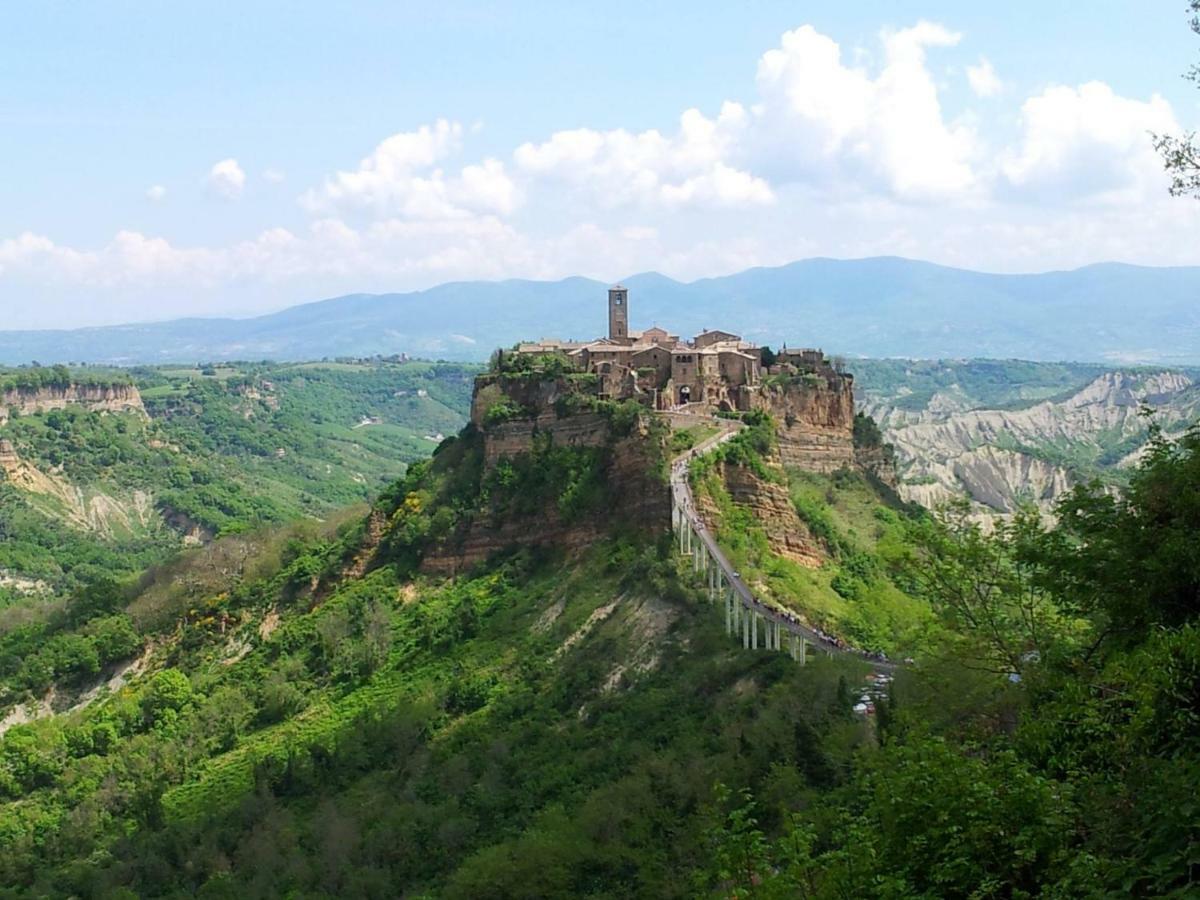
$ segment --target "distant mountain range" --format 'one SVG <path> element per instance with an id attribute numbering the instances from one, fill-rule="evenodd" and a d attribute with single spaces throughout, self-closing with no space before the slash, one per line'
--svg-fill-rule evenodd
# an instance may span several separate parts
<path id="1" fill-rule="evenodd" d="M 1020 275 L 987 274 L 892 257 L 855 260 L 810 259 L 775 268 L 757 268 L 727 276 L 682 283 L 656 273 L 637 274 L 623 281 L 630 290 L 631 324 L 638 329 L 657 323 L 686 336 L 707 327 L 733 330 L 764 344 L 818 347 L 849 356 L 929 358 L 986 357 L 1183 365 L 1200 363 L 1200 267 L 1152 268 L 1105 262 L 1070 271 Z M 79 362 L 124 364 L 259 359 L 292 360 L 399 353 L 458 360 L 484 359 L 495 347 L 542 336 L 591 338 L 606 330 L 605 284 L 576 276 L 560 281 L 457 282 L 405 294 L 347 295 L 249 319 L 196 319 L 57 331 L 0 331 L 0 364 Z"/>

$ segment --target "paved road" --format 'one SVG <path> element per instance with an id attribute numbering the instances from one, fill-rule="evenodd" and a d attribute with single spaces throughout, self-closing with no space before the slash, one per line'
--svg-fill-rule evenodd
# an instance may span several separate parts
<path id="1" fill-rule="evenodd" d="M 723 431 L 709 438 L 677 457 L 671 465 L 671 487 L 674 503 L 691 523 L 694 531 L 718 565 L 744 606 L 779 624 L 787 631 L 801 637 L 811 646 L 823 652 L 855 659 L 866 663 L 876 670 L 890 673 L 899 667 L 896 663 L 878 659 L 858 649 L 842 646 L 790 616 L 759 601 L 745 584 L 704 525 L 698 514 L 688 479 L 688 468 L 692 459 L 710 451 L 735 436 L 742 426 L 740 422 L 696 416 L 698 423 L 708 424 L 715 423 L 722 427 Z"/>

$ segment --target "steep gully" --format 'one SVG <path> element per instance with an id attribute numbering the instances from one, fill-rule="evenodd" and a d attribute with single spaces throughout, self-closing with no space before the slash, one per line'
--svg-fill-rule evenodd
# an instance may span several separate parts
<path id="1" fill-rule="evenodd" d="M 670 476 L 673 530 L 678 534 L 680 553 L 693 558 L 695 570 L 706 572 L 710 599 L 715 603 L 719 596 L 724 600 L 727 632 L 733 634 L 740 627 L 745 648 L 758 648 L 760 629 L 767 649 L 783 650 L 783 632 L 788 634 L 788 649 L 793 657 L 804 664 L 809 647 L 830 655 L 859 660 L 879 673 L 892 673 L 898 668 L 897 664 L 856 649 L 841 645 L 831 638 L 801 623 L 792 615 L 770 607 L 756 599 L 700 519 L 688 479 L 688 470 L 691 460 L 714 449 L 735 436 L 742 427 L 740 422 L 696 416 L 696 422 L 716 423 L 722 430 L 679 456 L 672 462 Z"/>

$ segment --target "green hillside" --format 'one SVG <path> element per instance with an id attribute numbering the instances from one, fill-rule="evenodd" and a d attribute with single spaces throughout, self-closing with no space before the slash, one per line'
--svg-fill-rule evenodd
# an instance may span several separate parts
<path id="1" fill-rule="evenodd" d="M 908 549 L 905 530 L 921 511 L 900 502 L 893 492 L 863 472 L 846 468 L 828 475 L 783 468 L 779 463 L 772 421 L 756 416 L 744 431 L 716 451 L 691 466 L 693 490 L 710 512 L 718 541 L 758 597 L 778 607 L 800 614 L 811 624 L 840 635 L 862 649 L 905 657 L 926 643 L 933 624 L 928 605 L 904 592 L 910 587 L 897 567 Z M 773 547 L 765 524 L 753 506 L 736 501 L 721 476 L 722 466 L 742 467 L 766 484 L 780 486 L 798 515 L 790 527 L 807 532 L 816 560 L 798 561 Z"/>
<path id="2" fill-rule="evenodd" d="M 16 475 L 0 481 L 0 570 L 24 583 L 39 582 L 61 593 L 101 572 L 116 574 L 136 571 L 179 549 L 186 533 L 197 541 L 299 517 L 321 517 L 346 505 L 370 499 L 414 461 L 426 458 L 445 434 L 453 434 L 465 421 L 474 369 L 454 364 L 367 361 L 350 363 L 260 364 L 197 369 L 143 368 L 125 372 L 91 369 L 51 376 L 66 384 L 102 385 L 132 383 L 140 390 L 145 411 L 101 411 L 79 404 L 13 417 L 0 426 L 0 437 L 10 442 L 25 467 Z M 0 372 L 0 384 L 39 387 L 36 369 Z M 0 606 L 22 594 L 0 583 Z"/>
<path id="3" fill-rule="evenodd" d="M 538 446 L 506 467 L 484 468 L 480 434 L 469 428 L 384 493 L 369 517 L 230 535 L 119 590 L 95 584 L 38 626 L 2 630 L 0 668 L 11 696 L 41 673 L 66 694 L 108 677 L 110 689 L 69 713 L 9 728 L 0 743 L 0 896 L 201 897 L 1025 897 L 1188 896 L 1195 883 L 1194 847 L 1200 816 L 1187 800 L 1199 785 L 1196 527 L 1200 525 L 1200 434 L 1156 444 L 1121 500 L 1099 491 L 1075 493 L 1052 532 L 1028 516 L 987 535 L 960 518 L 935 519 L 901 507 L 855 476 L 787 477 L 792 502 L 831 556 L 806 585 L 766 555 L 753 531 L 739 545 L 731 518 L 720 539 L 803 609 L 856 629 L 855 609 L 885 622 L 877 634 L 914 654 L 871 719 L 852 714 L 867 666 L 821 658 L 801 667 L 786 654 L 742 650 L 663 530 L 647 521 L 612 521 L 590 546 L 502 548 L 456 580 L 424 574 L 427 562 L 471 527 L 496 515 L 532 539 L 551 508 L 577 524 L 611 506 L 614 447 Z M 751 426 L 720 461 L 755 471 L 769 449 Z M 633 430 L 616 409 L 624 440 L 666 441 L 659 429 Z M 906 636 L 932 610 L 938 625 Z"/>

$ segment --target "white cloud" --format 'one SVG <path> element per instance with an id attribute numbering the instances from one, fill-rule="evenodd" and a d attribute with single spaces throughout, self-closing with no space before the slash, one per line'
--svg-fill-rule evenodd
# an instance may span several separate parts
<path id="1" fill-rule="evenodd" d="M 1015 189 L 1040 202 L 1090 197 L 1110 202 L 1134 202 L 1166 189 L 1161 163 L 1151 144 L 1150 132 L 1180 132 L 1169 103 L 1156 93 L 1146 102 L 1119 96 L 1105 83 L 1094 81 L 1076 87 L 1053 86 L 1026 100 L 1021 109 L 1021 139 L 1018 147 L 1005 153 L 1001 167 L 1004 176 Z"/>
<path id="2" fill-rule="evenodd" d="M 600 131 L 585 128 L 556 132 L 546 142 L 521 144 L 513 154 L 518 168 L 526 177 L 565 185 L 605 209 L 629 204 L 675 207 L 683 205 L 725 206 L 757 206 L 773 203 L 774 195 L 766 180 L 734 167 L 727 161 L 747 120 L 746 110 L 737 103 L 725 103 L 716 119 L 710 119 L 694 108 L 683 112 L 676 133 L 667 136 L 656 130 L 633 133 L 623 129 Z"/>
<path id="3" fill-rule="evenodd" d="M 945 121 L 935 82 L 926 65 L 926 48 L 956 46 L 961 36 L 935 23 L 920 22 L 913 27 L 883 34 L 884 64 L 878 75 L 843 64 L 839 44 L 807 25 L 783 35 L 780 47 L 766 52 L 759 62 L 757 82 L 762 101 L 754 107 L 756 121 L 750 151 L 777 180 L 843 182 L 883 190 L 908 199 L 959 198 L 977 185 L 971 161 L 977 152 L 977 139 L 970 126 Z"/>
<path id="4" fill-rule="evenodd" d="M 286 173 L 276 168 L 267 168 L 263 173 L 262 177 L 267 183 L 278 184 L 286 181 Z"/>
<path id="5" fill-rule="evenodd" d="M 518 192 L 501 162 L 490 158 L 464 168 L 456 175 L 448 175 L 438 164 L 462 151 L 462 124 L 443 119 L 410 132 L 402 132 L 385 139 L 354 171 L 342 171 L 329 178 L 322 188 L 307 193 L 302 199 L 305 206 L 314 212 L 332 212 L 340 209 L 359 210 L 379 215 L 400 215 L 411 219 L 430 220 L 464 217 L 478 212 L 510 214 L 519 202 Z"/>
<path id="6" fill-rule="evenodd" d="M 969 86 L 975 95 L 982 98 L 989 98 L 997 96 L 1003 92 L 1004 84 L 1000 79 L 990 61 L 982 56 L 978 64 L 966 66 L 966 70 Z"/>
<path id="7" fill-rule="evenodd" d="M 161 185 L 154 185 L 147 189 L 146 194 L 147 199 L 153 202 L 159 202 L 165 197 L 167 192 L 165 187 Z"/>
<path id="8" fill-rule="evenodd" d="M 236 159 L 230 158 L 219 161 L 212 166 L 208 177 L 208 182 L 211 189 L 220 196 L 229 199 L 235 199 L 240 196 L 245 186 L 246 176 Z"/>

